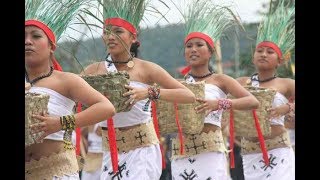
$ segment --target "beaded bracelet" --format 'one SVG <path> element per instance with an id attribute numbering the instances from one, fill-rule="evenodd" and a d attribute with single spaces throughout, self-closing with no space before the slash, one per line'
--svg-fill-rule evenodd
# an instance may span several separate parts
<path id="1" fill-rule="evenodd" d="M 232 106 L 232 101 L 228 99 L 218 99 L 218 110 L 226 110 L 231 108 Z"/>
<path id="2" fill-rule="evenodd" d="M 150 86 L 149 88 L 148 86 L 148 91 L 149 99 L 154 101 L 155 100 L 159 99 L 160 97 L 160 88 L 158 88 L 155 86 Z"/>
<path id="3" fill-rule="evenodd" d="M 74 115 L 68 115 L 60 117 L 60 122 L 63 130 L 65 131 L 63 136 L 64 146 L 65 149 L 74 149 L 74 146 L 72 144 L 72 132 L 75 128 L 75 119 Z"/>
<path id="4" fill-rule="evenodd" d="M 289 107 L 289 111 L 288 114 L 292 112 L 295 113 L 295 111 L 293 103 L 288 103 L 290 102 L 286 103 Z"/>

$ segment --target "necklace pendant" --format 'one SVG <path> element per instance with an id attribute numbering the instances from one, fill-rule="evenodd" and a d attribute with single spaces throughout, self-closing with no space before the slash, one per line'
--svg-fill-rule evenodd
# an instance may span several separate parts
<path id="1" fill-rule="evenodd" d="M 133 60 L 130 60 L 127 64 L 128 69 L 129 68 L 133 68 L 135 64 L 134 64 Z"/>

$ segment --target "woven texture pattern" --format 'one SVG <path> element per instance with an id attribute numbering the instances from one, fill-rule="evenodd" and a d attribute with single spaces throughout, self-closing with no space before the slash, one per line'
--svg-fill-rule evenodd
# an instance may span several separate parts
<path id="1" fill-rule="evenodd" d="M 58 177 L 58 179 L 62 179 L 62 176 L 73 174 L 78 172 L 79 170 L 78 164 L 75 151 L 73 150 L 68 150 L 61 152 L 57 153 L 53 153 L 48 157 L 43 157 L 39 160 L 31 160 L 30 162 L 26 162 L 25 165 L 25 179 L 30 180 L 49 180 L 53 179 L 54 175 Z"/>
<path id="2" fill-rule="evenodd" d="M 270 126 L 270 122 L 268 119 L 268 114 L 267 109 L 271 108 L 274 97 L 276 93 L 276 91 L 271 89 L 256 87 L 247 86 L 246 89 L 255 96 L 260 103 L 260 105 L 256 112 L 259 122 L 262 133 L 265 136 L 270 135 L 271 131 Z M 247 137 L 258 137 L 257 130 L 256 131 L 252 110 L 241 111 L 239 110 L 233 110 L 234 114 L 234 124 L 235 134 L 236 136 Z M 223 114 L 223 118 L 230 118 L 230 111 L 224 111 Z M 231 100 L 233 97 L 229 95 L 228 95 Z"/>
<path id="3" fill-rule="evenodd" d="M 47 112 L 48 110 L 49 95 L 33 93 L 26 93 L 25 96 L 25 146 L 28 146 L 35 143 L 41 143 L 41 141 L 36 141 L 42 134 L 44 132 L 34 133 L 36 134 L 31 134 L 30 125 L 37 123 L 41 122 L 40 121 L 36 119 L 31 117 L 33 113 L 34 114 L 40 114 L 43 112 Z"/>
<path id="4" fill-rule="evenodd" d="M 193 109 L 201 104 L 197 102 L 189 104 L 178 104 L 177 108 L 178 108 L 179 123 L 180 123 L 183 133 L 188 134 L 196 134 L 202 131 L 204 125 L 205 113 L 198 113 Z M 161 100 L 156 101 L 157 115 L 159 123 L 159 130 L 162 135 L 173 133 L 177 133 L 178 130 L 175 117 L 176 117 L 174 109 L 174 103 Z M 197 98 L 205 98 L 205 82 L 187 83 L 185 81 L 181 81 L 181 83 L 191 90 Z"/>
<path id="5" fill-rule="evenodd" d="M 123 152 L 127 153 L 132 150 L 142 147 L 146 147 L 155 144 L 159 144 L 159 141 L 157 137 L 156 133 L 154 129 L 154 125 L 152 121 L 149 121 L 151 122 L 140 124 L 141 125 L 135 127 L 128 130 L 120 130 L 119 128 L 115 128 L 117 141 L 117 149 L 119 153 L 123 153 Z M 102 130 L 102 144 L 103 142 L 102 149 L 105 151 L 110 151 L 108 132 L 107 130 Z"/>
<path id="6" fill-rule="evenodd" d="M 203 132 L 200 134 L 189 134 L 185 136 L 184 146 L 185 152 L 182 156 L 180 153 L 180 143 L 179 138 L 172 138 L 172 140 L 171 159 L 175 159 L 188 157 L 208 152 L 223 152 L 223 153 L 227 152 L 224 142 L 221 130 L 218 130 L 214 131 L 210 131 L 207 133 Z"/>
<path id="7" fill-rule="evenodd" d="M 125 105 L 124 104 L 126 100 L 128 100 L 129 99 L 122 96 L 122 95 L 129 90 L 125 88 L 125 85 L 129 85 L 129 75 L 128 73 L 123 71 L 123 72 L 119 71 L 121 72 L 109 72 L 105 74 L 93 75 L 81 75 L 82 78 L 90 85 L 95 89 L 105 95 L 114 106 L 117 112 L 129 111 L 131 109 L 126 109 Z"/>
<path id="8" fill-rule="evenodd" d="M 291 145 L 290 138 L 288 132 L 286 132 L 282 134 L 273 138 L 274 139 L 269 139 L 265 140 L 266 148 L 269 150 L 282 147 L 290 147 Z M 244 138 L 242 139 L 241 140 L 241 152 L 242 154 L 261 153 L 261 150 L 259 142 L 254 142 L 247 140 Z"/>

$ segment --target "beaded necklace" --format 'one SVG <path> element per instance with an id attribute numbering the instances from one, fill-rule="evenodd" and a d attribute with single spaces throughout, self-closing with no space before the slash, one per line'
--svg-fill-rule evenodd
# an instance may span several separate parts
<path id="1" fill-rule="evenodd" d="M 190 73 L 188 74 L 194 78 L 200 79 L 205 78 L 213 74 L 215 72 L 208 72 L 210 73 L 200 76 L 196 76 Z"/>
<path id="2" fill-rule="evenodd" d="M 25 73 L 26 81 L 30 83 L 32 87 L 33 85 L 34 84 L 38 81 L 44 78 L 49 77 L 52 73 L 54 69 L 51 65 L 49 73 L 45 74 L 35 78 L 36 79 L 34 79 L 30 81 L 27 71 L 25 71 Z"/>

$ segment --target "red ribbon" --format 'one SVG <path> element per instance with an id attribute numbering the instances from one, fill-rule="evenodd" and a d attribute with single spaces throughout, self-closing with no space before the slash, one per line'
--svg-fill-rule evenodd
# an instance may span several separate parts
<path id="1" fill-rule="evenodd" d="M 180 125 L 179 120 L 178 110 L 177 103 L 174 103 L 175 116 L 176 124 L 178 128 L 178 132 L 180 144 L 180 154 L 183 155 L 184 153 L 184 148 L 183 144 L 184 146 L 183 138 L 182 129 Z"/>
<path id="2" fill-rule="evenodd" d="M 156 104 L 153 100 L 151 103 L 151 107 L 152 115 L 154 126 L 159 142 L 161 141 L 160 138 L 159 124 L 158 121 L 156 110 Z M 165 169 L 166 168 L 165 153 L 163 147 L 163 146 L 160 142 L 160 147 L 162 158 L 162 169 Z"/>
<path id="3" fill-rule="evenodd" d="M 234 150 L 234 137 L 235 139 L 234 132 L 234 118 L 233 111 L 234 110 L 230 109 L 230 125 L 229 129 L 230 137 L 230 151 L 231 149 L 230 154 L 230 166 L 231 168 L 235 168 Z"/>
<path id="4" fill-rule="evenodd" d="M 52 63 L 53 63 L 53 67 L 54 69 L 59 71 L 63 71 L 62 67 L 61 66 L 55 58 L 53 58 Z"/>
<path id="5" fill-rule="evenodd" d="M 109 146 L 110 150 L 112 165 L 114 175 L 118 170 L 118 154 L 117 150 L 116 137 L 114 125 L 112 117 L 107 120 L 108 132 Z"/>
<path id="6" fill-rule="evenodd" d="M 260 147 L 262 151 L 264 161 L 266 165 L 269 165 L 269 161 L 267 151 L 265 144 L 265 143 L 262 133 L 259 122 L 256 112 L 255 108 L 254 110 L 252 110 L 255 123 L 255 126 L 257 131 Z"/>
<path id="7" fill-rule="evenodd" d="M 187 66 L 183 68 L 180 72 L 182 75 L 186 75 L 191 69 L 191 67 L 189 66 Z"/>
<path id="8" fill-rule="evenodd" d="M 79 157 L 81 153 L 80 148 L 81 132 L 81 128 L 76 128 L 76 155 L 79 155 Z M 82 110 L 82 104 L 79 102 L 78 101 L 77 108 L 77 113 L 81 112 Z"/>

